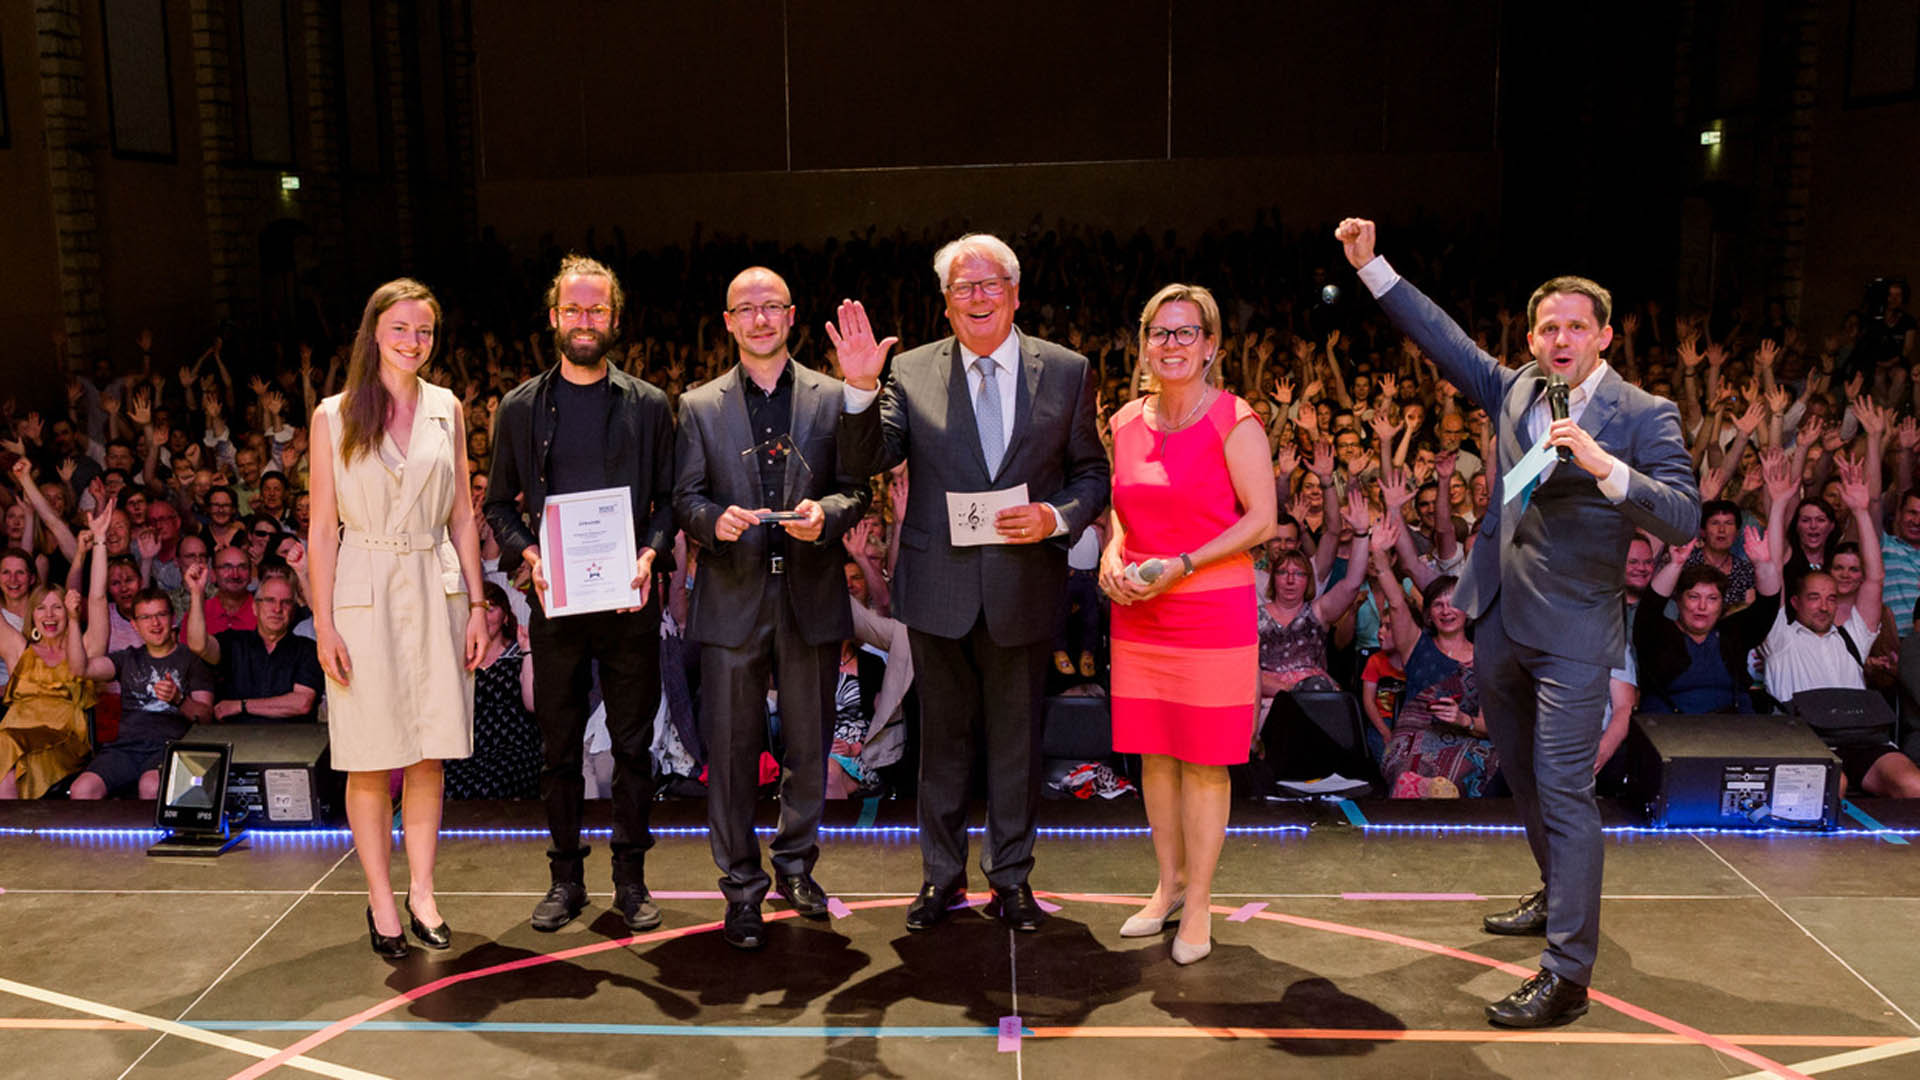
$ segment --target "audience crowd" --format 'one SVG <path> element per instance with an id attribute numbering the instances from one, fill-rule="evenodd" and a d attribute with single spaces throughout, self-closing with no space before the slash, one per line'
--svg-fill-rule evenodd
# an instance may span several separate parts
<path id="1" fill-rule="evenodd" d="M 147 333 L 65 377 L 63 408 L 39 411 L 52 387 L 15 387 L 0 399 L 0 617 L 7 714 L 0 724 L 0 797 L 153 795 L 152 751 L 193 723 L 324 721 L 322 680 L 310 629 L 307 565 L 309 421 L 320 398 L 340 390 L 351 329 L 316 308 L 300 325 L 263 329 L 256 344 L 164 342 Z M 1021 329 L 1085 353 L 1099 374 L 1102 424 L 1142 387 L 1136 313 L 1146 294 L 1166 281 L 1202 281 L 1221 298 L 1223 377 L 1265 423 L 1279 508 L 1276 536 L 1256 552 L 1265 748 L 1292 693 L 1341 690 L 1359 698 L 1376 778 L 1394 796 L 1480 795 L 1504 790 L 1475 689 L 1472 640 L 1449 597 L 1480 530 L 1494 483 L 1488 421 L 1361 297 L 1322 229 L 1293 235 L 1263 217 L 1250 229 L 1210 232 L 1195 241 L 1035 223 L 1009 239 L 1023 265 Z M 1623 294 L 1608 360 L 1626 379 L 1678 403 L 1705 500 L 1700 537 L 1672 550 L 1644 535 L 1626 555 L 1631 650 L 1615 677 L 1603 758 L 1616 754 L 1632 712 L 1790 712 L 1808 691 L 1858 691 L 1910 712 L 1920 691 L 1920 643 L 1912 640 L 1920 591 L 1920 379 L 1905 286 L 1894 282 L 1836 327 L 1796 327 L 1779 303 L 1706 315 Z M 823 324 L 841 297 L 863 299 L 876 329 L 916 345 L 948 333 L 925 267 L 937 240 L 961 231 L 944 222 L 917 236 L 867 234 L 789 248 L 719 235 L 667 250 L 632 251 L 618 234 L 585 247 L 621 274 L 629 301 L 614 362 L 674 398 L 731 367 L 734 345 L 720 319 L 727 282 L 746 265 L 771 265 L 791 284 L 798 313 L 791 351 L 799 363 L 838 373 Z M 871 511 L 844 539 L 858 631 L 842 650 L 830 790 L 837 796 L 912 788 L 916 709 L 903 627 L 888 615 L 909 477 L 903 467 L 875 480 Z M 448 318 L 428 379 L 452 388 L 464 404 L 475 508 L 484 495 L 500 396 L 556 358 L 539 295 L 561 252 L 516 257 L 492 243 L 442 295 Z M 475 758 L 447 769 L 454 797 L 531 798 L 541 764 L 526 639 L 527 574 L 501 572 L 499 547 L 483 524 L 490 640 L 477 683 Z M 1526 364 L 1525 283 L 1506 283 L 1457 239 L 1413 230 L 1404 264 L 1497 359 Z M 695 791 L 703 770 L 696 646 L 679 638 L 698 554 L 682 545 L 666 585 L 662 712 L 653 754 L 661 775 Z M 1070 621 L 1053 655 L 1055 692 L 1098 696 L 1107 665 L 1105 601 L 1093 583 L 1104 523 L 1074 546 Z M 1920 797 L 1920 768 L 1892 730 L 1824 730 L 1849 782 L 1875 794 Z M 604 767 L 605 732 L 589 727 L 587 772 Z"/>

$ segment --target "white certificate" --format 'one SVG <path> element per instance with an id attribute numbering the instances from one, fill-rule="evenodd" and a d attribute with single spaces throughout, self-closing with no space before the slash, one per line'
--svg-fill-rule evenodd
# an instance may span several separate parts
<path id="1" fill-rule="evenodd" d="M 630 587 L 637 559 L 630 489 L 625 486 L 549 496 L 545 501 L 539 536 L 543 572 L 549 586 L 545 601 L 545 615 L 553 617 L 641 606 L 639 591 Z"/>
<path id="2" fill-rule="evenodd" d="M 947 494 L 951 544 L 955 547 L 978 546 L 1009 542 L 995 529 L 995 517 L 1000 510 L 1026 505 L 1029 501 L 1027 484 L 1022 483 L 1012 488 L 994 491 L 966 493 L 953 491 Z"/>

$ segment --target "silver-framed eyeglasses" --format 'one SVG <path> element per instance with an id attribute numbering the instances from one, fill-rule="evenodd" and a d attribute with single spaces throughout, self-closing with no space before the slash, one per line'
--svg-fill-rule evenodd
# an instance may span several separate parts
<path id="1" fill-rule="evenodd" d="M 975 281 L 955 281 L 948 284 L 946 291 L 952 298 L 963 301 L 971 298 L 976 291 L 985 297 L 996 298 L 1004 294 L 1011 278 L 1003 275 Z"/>
<path id="2" fill-rule="evenodd" d="M 759 304 L 742 304 L 726 309 L 726 313 L 737 319 L 751 321 L 756 315 L 763 316 L 770 321 L 777 320 L 794 306 L 788 302 L 767 302 Z"/>
<path id="3" fill-rule="evenodd" d="M 1191 345 L 1200 339 L 1204 332 L 1204 327 L 1190 324 L 1172 328 L 1160 327 L 1149 327 L 1146 332 L 1147 343 L 1154 346 L 1164 346 L 1169 339 L 1182 346 Z"/>

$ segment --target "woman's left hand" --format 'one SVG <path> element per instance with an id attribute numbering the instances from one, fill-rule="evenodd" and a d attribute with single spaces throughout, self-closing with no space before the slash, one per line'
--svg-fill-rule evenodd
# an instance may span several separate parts
<path id="1" fill-rule="evenodd" d="M 465 634 L 465 659 L 467 671 L 477 670 L 488 648 L 489 640 L 485 607 L 472 607 L 470 612 Z"/>

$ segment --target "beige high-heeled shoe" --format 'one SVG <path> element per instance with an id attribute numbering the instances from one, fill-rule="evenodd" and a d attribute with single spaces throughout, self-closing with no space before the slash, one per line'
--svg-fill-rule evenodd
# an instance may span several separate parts
<path id="1" fill-rule="evenodd" d="M 1212 945 L 1211 939 L 1200 945 L 1191 945 L 1176 936 L 1172 941 L 1170 950 L 1172 959 L 1177 965 L 1186 966 L 1197 962 L 1210 954 Z"/>
<path id="2" fill-rule="evenodd" d="M 1163 915 L 1157 918 L 1137 914 L 1129 917 L 1123 923 L 1119 932 L 1121 937 L 1126 938 L 1150 937 L 1160 934 L 1169 921 L 1177 921 L 1176 917 L 1184 905 L 1184 894 L 1175 898 Z"/>

